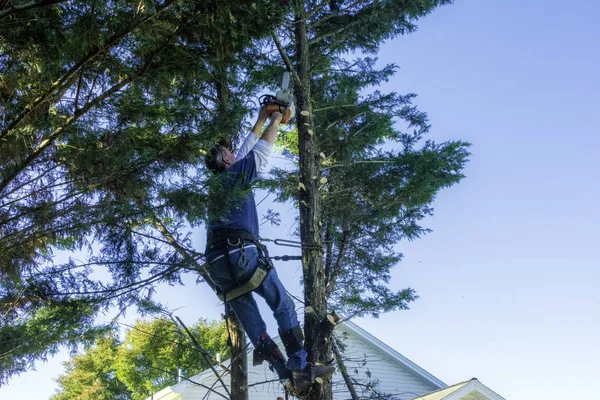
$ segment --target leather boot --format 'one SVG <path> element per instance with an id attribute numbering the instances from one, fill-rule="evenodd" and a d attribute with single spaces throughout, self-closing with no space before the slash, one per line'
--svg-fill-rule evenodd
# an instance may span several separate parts
<path id="1" fill-rule="evenodd" d="M 292 380 L 294 388 L 296 393 L 301 394 L 307 391 L 308 388 L 315 382 L 316 378 L 326 378 L 330 376 L 334 373 L 335 369 L 332 365 L 316 365 L 309 362 L 306 367 L 302 370 L 292 371 Z"/>

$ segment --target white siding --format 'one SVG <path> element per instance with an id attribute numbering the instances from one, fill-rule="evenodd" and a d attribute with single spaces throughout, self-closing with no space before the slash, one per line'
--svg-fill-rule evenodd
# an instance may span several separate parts
<path id="1" fill-rule="evenodd" d="M 348 374 L 359 382 L 365 384 L 378 382 L 376 389 L 381 393 L 392 394 L 403 400 L 412 398 L 432 391 L 438 388 L 422 380 L 396 362 L 387 354 L 367 341 L 350 334 L 344 335 L 338 334 L 338 337 L 346 337 L 343 342 L 346 347 L 343 356 Z M 344 400 L 350 398 L 342 379 L 336 387 L 336 380 L 334 384 L 335 400 Z M 359 395 L 368 396 L 372 393 L 368 388 L 355 385 Z M 344 330 L 342 326 L 337 332 Z"/>
<path id="2" fill-rule="evenodd" d="M 338 327 L 337 334 L 344 338 L 345 350 L 343 357 L 347 359 L 345 363 L 349 374 L 363 384 L 378 382 L 377 389 L 382 393 L 387 393 L 396 395 L 398 399 L 406 400 L 439 389 L 416 376 L 407 369 L 403 368 L 399 363 L 372 343 L 351 333 L 343 334 L 343 327 Z M 284 397 L 283 387 L 277 382 L 271 382 L 260 385 L 249 387 L 249 397 L 253 400 L 274 400 L 279 396 Z M 207 394 L 208 389 L 192 384 L 179 384 L 172 388 L 183 393 L 181 400 L 213 400 L 224 398 L 214 393 Z M 274 379 L 276 375 L 269 370 L 266 363 L 256 367 L 251 365 L 251 353 L 249 353 L 249 385 Z M 341 375 L 336 372 L 333 378 L 334 382 L 334 400 L 345 400 L 350 398 Z M 220 383 L 216 383 L 216 377 L 209 371 L 196 376 L 192 379 L 207 386 L 211 386 L 220 392 L 224 393 Z M 366 388 L 357 387 L 358 392 L 368 397 L 371 392 Z M 222 379 L 229 385 L 229 376 L 225 375 Z M 372 378 L 367 377 L 369 372 Z"/>

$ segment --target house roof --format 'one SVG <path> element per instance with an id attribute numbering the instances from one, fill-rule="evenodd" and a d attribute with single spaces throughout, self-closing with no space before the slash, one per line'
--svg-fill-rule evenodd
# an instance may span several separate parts
<path id="1" fill-rule="evenodd" d="M 344 331 L 374 348 L 393 363 L 425 383 L 430 387 L 437 388 L 441 388 L 446 387 L 446 384 L 419 366 L 354 323 L 350 321 L 340 322 L 336 327 L 336 331 Z M 181 394 L 194 382 L 200 382 L 205 378 L 213 375 L 213 371 L 208 369 L 188 379 L 166 388 L 156 393 L 147 400 L 163 400 L 178 399 Z M 272 339 L 279 344 L 282 344 L 279 336 Z M 224 370 L 219 367 L 214 367 L 220 375 Z M 223 362 L 224 366 L 228 364 L 228 360 Z M 249 353 L 253 350 L 249 349 Z"/>
<path id="2" fill-rule="evenodd" d="M 347 321 L 340 324 L 341 329 L 351 332 L 356 336 L 371 344 L 377 348 L 395 363 L 412 374 L 434 387 L 441 388 L 448 386 L 443 382 L 413 362 L 407 358 L 354 323 L 350 321 Z"/>
<path id="3" fill-rule="evenodd" d="M 484 385 L 475 378 L 471 378 L 473 379 L 466 381 L 414 398 L 411 400 L 505 400 L 505 399 Z"/>

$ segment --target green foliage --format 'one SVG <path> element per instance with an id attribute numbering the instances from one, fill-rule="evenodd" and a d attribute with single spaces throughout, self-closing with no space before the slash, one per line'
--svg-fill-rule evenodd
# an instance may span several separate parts
<path id="1" fill-rule="evenodd" d="M 142 312 L 155 310 L 159 306 L 152 301 L 154 286 L 159 283 L 178 284 L 181 272 L 191 268 L 191 262 L 172 246 L 165 246 L 165 236 L 174 231 L 173 240 L 184 249 L 192 249 L 186 219 L 198 224 L 207 214 L 206 196 L 210 185 L 201 164 L 207 146 L 223 136 L 235 142 L 242 128 L 248 101 L 257 91 L 257 83 L 250 80 L 248 71 L 253 69 L 253 43 L 282 20 L 279 3 L 268 1 L 125 0 L 121 1 L 77 0 L 36 7 L 24 11 L 3 13 L 9 3 L 1 1 L 0 23 L 0 155 L 0 306 L 16 318 L 0 324 L 0 337 L 10 335 L 12 339 L 2 354 L 17 354 L 20 350 L 27 361 L 2 362 L 0 372 L 5 377 L 32 367 L 35 358 L 44 357 L 61 344 L 77 342 L 62 339 L 69 332 L 94 332 L 92 314 L 117 306 L 120 310 L 135 304 Z M 71 300 L 89 305 L 89 314 L 56 315 L 72 326 L 61 331 L 49 322 L 47 340 L 29 341 L 22 324 L 33 323 L 47 307 L 68 309 Z M 57 250 L 79 253 L 76 258 L 61 266 L 55 261 Z"/>
<path id="2" fill-rule="evenodd" d="M 172 322 L 164 319 L 157 319 L 150 321 L 139 321 L 127 332 L 123 341 L 119 341 L 115 331 L 96 340 L 95 344 L 84 353 L 76 355 L 70 360 L 64 363 L 66 372 L 57 379 L 60 387 L 52 400 L 104 399 L 142 400 L 163 388 L 177 383 L 179 371 L 183 377 L 190 377 L 210 366 L 205 357 L 180 334 Z M 227 336 L 224 324 L 209 323 L 202 320 L 188 328 L 211 360 L 218 352 L 227 357 Z"/>
<path id="3" fill-rule="evenodd" d="M 74 350 L 79 343 L 90 343 L 98 335 L 106 332 L 108 326 L 95 326 L 94 316 L 98 308 L 91 305 L 86 300 L 67 300 L 60 302 L 41 302 L 39 298 L 14 297 L 9 301 L 5 295 L 0 306 L 0 313 L 4 316 L 0 320 L 0 385 L 5 384 L 11 376 L 26 371 L 34 366 L 35 361 L 39 359 L 45 360 L 59 350 L 59 345 L 65 345 Z M 23 311 L 17 312 L 18 307 Z"/>
<path id="4" fill-rule="evenodd" d="M 397 72 L 397 65 L 377 66 L 377 59 L 367 55 L 377 53 L 380 44 L 387 39 L 414 31 L 417 20 L 448 1 L 415 1 L 334 1 L 323 4 L 323 8 L 307 1 L 309 12 L 307 27 L 310 48 L 309 61 L 311 69 L 310 93 L 314 116 L 312 128 L 319 144 L 315 153 L 304 156 L 319 158 L 320 172 L 312 179 L 318 179 L 321 208 L 320 228 L 325 247 L 324 262 L 325 285 L 322 289 L 329 302 L 329 306 L 350 316 L 369 314 L 377 317 L 381 312 L 407 308 L 417 297 L 413 289 L 392 290 L 389 286 L 392 269 L 402 260 L 402 254 L 393 249 L 401 240 L 414 240 L 429 231 L 420 224 L 422 220 L 433 213 L 432 205 L 438 192 L 459 182 L 464 176 L 462 172 L 468 159 L 468 143 L 457 141 L 438 143 L 424 139 L 430 128 L 426 114 L 413 105 L 414 94 L 382 93 L 377 88 Z M 300 190 L 298 177 L 308 172 L 300 170 L 274 170 L 268 186 L 278 194 L 278 200 L 298 202 Z M 298 134 L 292 131 L 279 140 L 279 144 L 292 159 L 298 158 Z M 287 54 L 295 54 L 294 41 L 286 46 Z M 275 65 L 265 62 L 266 68 Z"/>
<path id="5" fill-rule="evenodd" d="M 431 212 L 437 192 L 462 180 L 469 144 L 457 140 L 439 144 L 425 139 L 430 127 L 426 115 L 412 104 L 415 94 L 381 93 L 376 89 L 397 71 L 396 65 L 378 67 L 374 55 L 383 41 L 415 30 L 417 20 L 449 0 L 326 1 L 294 2 L 306 8 L 307 20 L 293 22 L 290 4 L 272 1 L 125 0 L 121 1 L 74 0 L 0 15 L 0 210 L 0 311 L 11 318 L 0 321 L 0 380 L 25 370 L 63 345 L 90 340 L 105 328 L 93 323 L 96 312 L 135 305 L 143 313 L 161 307 L 153 302 L 153 290 L 158 283 L 178 284 L 183 270 L 194 268 L 199 255 L 189 250 L 187 258 L 179 249 L 192 249 L 189 229 L 223 210 L 208 207 L 208 193 L 226 196 L 218 179 L 210 179 L 201 164 L 207 147 L 219 138 L 237 143 L 253 96 L 262 87 L 273 89 L 280 79 L 283 63 L 268 37 L 273 31 L 292 32 L 299 23 L 306 23 L 308 33 L 314 132 L 318 140 L 319 175 L 322 210 L 320 229 L 324 240 L 325 292 L 331 306 L 353 316 L 405 308 L 417 297 L 412 289 L 390 290 L 390 273 L 403 256 L 393 248 L 401 240 L 414 240 L 429 231 L 420 224 Z M 141 346 L 117 372 L 79 378 L 92 398 L 113 385 L 117 397 L 131 395 L 136 384 L 146 393 L 169 379 L 156 370 L 172 371 L 172 365 L 148 362 L 151 346 Z M 278 193 L 278 199 L 298 202 L 299 171 L 274 170 L 266 185 Z M 96 347 L 105 357 L 85 365 L 113 366 L 110 336 Z M 298 157 L 298 134 L 293 130 L 279 142 L 290 157 Z M 56 250 L 86 253 L 86 263 L 71 259 L 62 266 L 55 262 Z M 293 37 L 280 38 L 291 60 L 298 57 Z M 141 378 L 125 366 L 136 362 L 149 378 Z"/>
<path id="6" fill-rule="evenodd" d="M 76 355 L 70 360 L 64 363 L 66 373 L 57 379 L 59 386 L 58 393 L 50 398 L 54 400 L 82 399 L 90 399 L 109 400 L 113 399 L 124 400 L 132 399 L 131 394 L 126 385 L 117 378 L 114 366 L 118 359 L 119 343 L 117 338 L 112 333 L 110 336 L 98 338 L 93 346 L 84 354 Z"/>

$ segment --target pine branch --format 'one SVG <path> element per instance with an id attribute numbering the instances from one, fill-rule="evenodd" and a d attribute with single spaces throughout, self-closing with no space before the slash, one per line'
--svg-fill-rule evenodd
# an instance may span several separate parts
<path id="1" fill-rule="evenodd" d="M 334 355 L 338 365 L 338 368 L 350 393 L 352 400 L 359 400 L 359 397 L 357 393 L 353 383 L 348 373 L 346 368 L 342 357 L 338 347 L 334 340 L 332 343 L 332 347 Z"/>
<path id="2" fill-rule="evenodd" d="M 61 87 L 64 83 L 69 81 L 74 76 L 78 70 L 101 54 L 105 54 L 114 46 L 118 43 L 121 38 L 132 32 L 140 26 L 155 17 L 166 8 L 179 0 L 165 0 L 162 6 L 158 6 L 155 13 L 147 16 L 141 19 L 130 18 L 136 21 L 126 28 L 116 33 L 109 38 L 101 45 L 93 47 L 79 62 L 74 65 L 62 76 L 58 79 L 41 95 L 31 103 L 26 105 L 21 113 L 4 129 L 0 133 L 0 140 L 2 140 L 25 118 L 38 106 L 50 98 L 53 93 Z M 63 88 L 63 93 L 67 90 L 70 85 Z"/>
<path id="3" fill-rule="evenodd" d="M 1 19 L 18 12 L 25 11 L 30 9 L 37 8 L 59 3 L 66 1 L 67 0 L 33 0 L 28 3 L 17 5 L 11 5 L 10 7 L 0 11 L 0 19 Z"/>
<path id="4" fill-rule="evenodd" d="M 155 265 L 160 266 L 177 267 L 185 269 L 176 263 L 168 262 L 144 261 L 137 261 L 126 260 L 122 261 L 102 261 L 85 263 L 54 270 L 39 272 L 28 276 L 25 278 L 33 278 L 43 276 L 59 274 L 81 268 L 84 268 L 92 266 L 98 266 L 113 265 L 126 264 L 149 265 L 147 266 Z"/>
<path id="5" fill-rule="evenodd" d="M 306 21 L 309 19 L 328 4 L 333 0 L 326 0 L 316 6 L 311 10 L 307 13 L 305 17 L 296 21 L 294 21 L 294 23 L 298 23 Z"/>
<path id="6" fill-rule="evenodd" d="M 350 32 L 329 45 L 329 51 L 323 54 L 318 58 L 314 61 L 314 66 L 319 65 L 320 62 L 330 56 L 332 54 L 338 49 L 343 46 L 348 39 L 348 38 L 352 36 L 352 32 Z"/>
<path id="7" fill-rule="evenodd" d="M 359 19 L 356 20 L 341 27 L 333 31 L 325 33 L 321 35 L 317 36 L 309 41 L 309 46 L 312 46 L 318 43 L 324 39 L 328 37 L 336 35 L 343 32 L 349 28 L 353 27 L 363 22 Z"/>
<path id="8" fill-rule="evenodd" d="M 298 87 L 302 87 L 302 82 L 295 69 L 294 68 L 292 63 L 290 59 L 277 36 L 276 32 L 272 32 L 272 36 L 277 48 L 280 55 L 286 66 L 288 71 L 292 76 L 294 81 Z"/>
<path id="9" fill-rule="evenodd" d="M 24 161 L 18 165 L 16 169 L 12 172 L 0 182 L 0 193 L 24 170 L 36 159 L 43 153 L 45 149 L 56 141 L 70 125 L 78 119 L 93 107 L 99 104 L 106 99 L 117 92 L 130 83 L 135 79 L 136 75 L 132 75 L 118 83 L 76 112 L 70 117 L 66 118 L 62 126 L 56 129 L 52 134 L 42 141 Z"/>
<path id="10" fill-rule="evenodd" d="M 51 168 L 46 169 L 45 171 L 39 174 L 35 175 L 35 177 L 15 187 L 4 195 L 3 198 L 6 198 L 12 194 L 22 189 L 26 186 L 31 184 L 41 179 L 41 178 L 57 169 L 60 165 L 56 165 Z M 4 203 L 0 204 L 0 207 L 5 207 L 17 201 L 21 200 L 34 194 L 34 192 L 29 192 L 28 194 L 20 198 L 12 200 L 8 203 Z M 53 185 L 45 187 L 37 190 L 43 190 L 63 185 L 64 183 Z M 69 181 L 65 183 L 70 183 Z"/>
<path id="11" fill-rule="evenodd" d="M 309 28 L 314 28 L 322 24 L 332 18 L 339 16 L 343 13 L 362 3 L 366 2 L 371 0 L 358 0 L 356 1 L 345 8 L 338 11 L 338 12 L 330 14 L 308 25 Z"/>
<path id="12" fill-rule="evenodd" d="M 313 112 L 316 113 L 332 109 L 343 108 L 355 108 L 360 106 L 360 104 L 352 103 L 350 104 L 342 104 L 325 107 L 316 109 L 313 109 Z"/>
<path id="13" fill-rule="evenodd" d="M 354 161 L 350 163 L 344 164 L 337 164 L 324 167 L 322 168 L 324 169 L 339 168 L 344 167 L 348 167 L 361 164 L 387 164 L 394 163 L 397 161 L 393 160 L 357 160 L 359 161 Z"/>
<path id="14" fill-rule="evenodd" d="M 331 275 L 326 275 L 327 283 L 326 296 L 329 297 L 334 290 L 335 286 L 335 281 L 341 270 L 342 263 L 346 253 L 349 239 L 350 237 L 349 232 L 346 228 L 342 234 L 342 240 L 339 249 L 337 258 L 334 267 L 329 271 Z"/>
<path id="15" fill-rule="evenodd" d="M 5 248 L 10 248 L 16 240 L 12 242 L 8 240 L 13 237 L 25 239 L 21 244 L 34 241 L 46 234 L 52 234 L 57 235 L 66 232 L 72 232 L 78 229 L 88 228 L 95 224 L 106 223 L 103 217 L 92 221 L 87 220 L 74 225 L 71 221 L 65 221 L 63 225 L 52 226 L 44 230 L 40 230 L 39 225 L 34 223 L 20 230 L 12 232 L 1 237 L 0 238 L 0 244 L 6 243 Z M 102 208 L 99 205 L 98 208 Z M 56 217 L 61 215 L 55 215 Z"/>
<path id="16" fill-rule="evenodd" d="M 85 66 L 83 66 L 80 71 L 79 76 L 74 102 L 74 111 L 77 111 L 79 106 L 79 98 L 81 90 L 82 82 L 85 69 Z"/>
<path id="17" fill-rule="evenodd" d="M 103 297 L 97 300 L 106 301 L 118 296 L 120 296 L 134 290 L 137 290 L 162 278 L 166 275 L 181 269 L 177 266 L 175 266 L 153 275 L 147 278 L 118 287 L 116 287 L 98 290 L 82 292 L 60 292 L 50 293 L 51 295 L 64 297 L 77 296 L 88 296 L 98 294 L 108 294 L 108 297 Z M 119 293 L 123 291 L 126 292 Z"/>
<path id="18" fill-rule="evenodd" d="M 179 243 L 168 230 L 162 222 L 158 218 L 155 214 L 152 214 L 155 226 L 161 233 L 165 238 L 167 243 L 173 247 L 182 257 L 195 266 L 197 271 L 213 290 L 216 290 L 216 286 L 210 278 L 206 270 L 205 265 L 201 265 L 194 257 L 190 255 L 189 251 L 179 244 Z"/>

